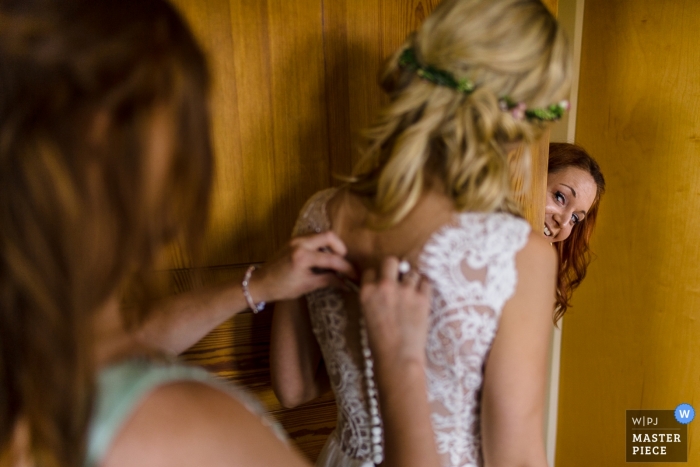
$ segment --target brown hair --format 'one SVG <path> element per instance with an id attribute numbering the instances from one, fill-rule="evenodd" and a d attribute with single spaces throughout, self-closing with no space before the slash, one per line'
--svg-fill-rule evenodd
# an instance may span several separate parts
<path id="1" fill-rule="evenodd" d="M 29 427 L 31 456 L 39 466 L 74 466 L 82 464 L 94 390 L 92 315 L 136 272 L 148 267 L 161 245 L 179 236 L 189 245 L 194 244 L 205 224 L 212 170 L 206 99 L 209 78 L 204 57 L 184 22 L 169 4 L 162 0 L 67 0 L 62 2 L 0 0 L 0 230 L 0 459 L 8 454 L 12 435 L 20 420 Z M 152 148 L 156 121 L 165 122 L 169 136 L 164 187 L 157 196 L 151 196 Z"/>
<path id="2" fill-rule="evenodd" d="M 490 211 L 514 209 L 510 194 L 510 171 L 505 143 L 535 141 L 545 124 L 517 118 L 499 107 L 499 98 L 507 97 L 531 107 L 545 107 L 561 100 L 568 94 L 571 72 L 571 61 L 566 38 L 556 20 L 539 0 L 444 0 L 389 60 L 379 82 L 392 99 L 382 109 L 375 123 L 367 130 L 364 155 L 355 168 L 349 189 L 371 200 L 371 208 L 385 219 L 384 226 L 394 225 L 412 209 L 430 177 L 438 178 L 458 210 Z M 399 65 L 399 56 L 410 47 L 420 63 L 448 72 L 457 79 L 469 78 L 477 88 L 468 95 L 450 88 L 432 83 Z M 530 167 L 518 167 L 519 171 L 527 172 Z"/>
<path id="3" fill-rule="evenodd" d="M 578 287 L 585 277 L 592 255 L 589 246 L 590 239 L 596 223 L 601 198 L 605 190 L 605 180 L 598 164 L 582 147 L 573 144 L 563 143 L 550 143 L 549 151 L 548 173 L 552 174 L 569 167 L 574 167 L 585 171 L 591 175 L 597 187 L 595 198 L 583 221 L 574 225 L 568 238 L 555 244 L 560 258 L 557 288 L 556 306 L 553 321 L 557 322 L 564 314 L 571 305 L 570 301 L 574 290 Z"/>

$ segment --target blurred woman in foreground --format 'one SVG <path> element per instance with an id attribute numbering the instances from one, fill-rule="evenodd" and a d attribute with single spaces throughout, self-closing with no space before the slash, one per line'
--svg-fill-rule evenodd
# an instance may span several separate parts
<path id="1" fill-rule="evenodd" d="M 271 423 L 261 416 L 256 404 L 241 391 L 215 380 L 202 370 L 183 366 L 154 353 L 126 335 L 124 328 L 147 319 L 142 310 L 122 311 L 119 307 L 121 289 L 130 278 L 150 267 L 159 249 L 176 238 L 194 249 L 205 224 L 213 168 L 207 107 L 208 76 L 204 56 L 174 9 L 163 0 L 45 1 L 0 1 L 0 298 L 0 465 L 35 465 L 44 467 L 197 465 L 300 466 L 307 463 L 277 437 Z M 428 416 L 422 371 L 395 372 L 390 368 L 422 368 L 422 350 L 427 309 L 427 286 L 419 281 L 398 283 L 395 260 L 386 260 L 379 274 L 365 279 L 363 303 L 374 312 L 368 321 L 369 339 L 388 377 L 381 379 L 383 409 L 392 439 L 388 460 L 396 465 L 435 465 L 434 444 L 419 441 Z M 302 237 L 290 243 L 256 279 L 230 294 L 231 306 L 242 311 L 253 298 L 259 301 L 291 298 L 332 282 L 334 275 L 313 275 L 311 267 L 329 268 L 350 276 L 353 270 L 342 257 L 344 246 L 332 233 Z M 424 417 L 408 418 L 423 406 Z M 331 249 L 338 254 L 319 253 L 320 249 Z M 398 324 L 399 308 L 406 316 Z"/>

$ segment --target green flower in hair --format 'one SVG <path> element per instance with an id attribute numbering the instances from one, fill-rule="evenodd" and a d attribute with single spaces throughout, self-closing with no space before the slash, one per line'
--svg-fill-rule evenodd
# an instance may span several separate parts
<path id="1" fill-rule="evenodd" d="M 409 48 L 403 52 L 399 60 L 399 65 L 404 68 L 415 71 L 418 76 L 437 85 L 448 87 L 468 95 L 475 89 L 474 83 L 466 77 L 458 80 L 449 72 L 435 68 L 431 66 L 424 66 L 418 63 L 413 49 Z"/>
<path id="2" fill-rule="evenodd" d="M 427 65 L 423 65 L 419 63 L 412 48 L 409 48 L 403 51 L 399 59 L 399 66 L 415 72 L 421 78 L 437 85 L 450 88 L 467 95 L 471 94 L 476 88 L 475 83 L 467 78 L 457 79 L 449 72 Z M 509 96 L 504 96 L 499 99 L 499 106 L 504 111 L 510 112 L 514 118 L 546 122 L 559 120 L 570 107 L 569 102 L 565 100 L 547 107 L 528 109 L 524 103 L 513 101 Z"/>

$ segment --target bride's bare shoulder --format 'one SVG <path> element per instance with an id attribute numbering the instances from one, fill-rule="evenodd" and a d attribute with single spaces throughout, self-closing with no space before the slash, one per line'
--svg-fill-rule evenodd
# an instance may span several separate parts
<path id="1" fill-rule="evenodd" d="M 524 247 L 516 255 L 516 266 L 518 273 L 518 279 L 515 293 L 504 307 L 503 318 L 504 322 L 514 315 L 530 316 L 533 312 L 544 318 L 540 321 L 545 327 L 551 325 L 551 317 L 554 307 L 555 288 L 557 276 L 558 262 L 557 254 L 554 248 L 542 235 L 535 232 L 531 232 Z"/>
<path id="2" fill-rule="evenodd" d="M 545 239 L 542 234 L 532 231 L 529 234 L 526 244 L 518 254 L 517 257 L 518 268 L 537 268 L 545 271 L 556 270 L 557 260 L 557 255 L 556 251 L 550 242 Z"/>

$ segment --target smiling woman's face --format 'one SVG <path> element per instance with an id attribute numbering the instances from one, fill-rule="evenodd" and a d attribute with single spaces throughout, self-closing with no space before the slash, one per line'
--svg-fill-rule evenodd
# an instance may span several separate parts
<path id="1" fill-rule="evenodd" d="M 547 185 L 547 197 L 546 201 L 544 235 L 551 242 L 559 242 L 568 238 L 574 225 L 583 221 L 595 199 L 597 191 L 597 187 L 593 178 L 589 173 L 576 167 L 567 167 L 557 172 L 548 174 Z"/>

